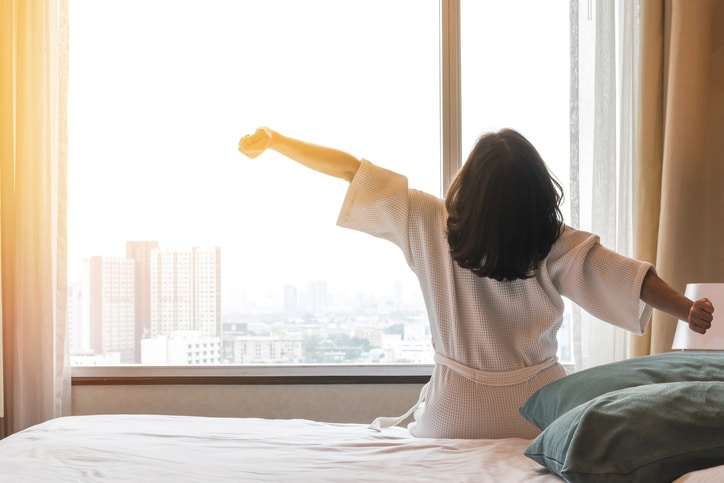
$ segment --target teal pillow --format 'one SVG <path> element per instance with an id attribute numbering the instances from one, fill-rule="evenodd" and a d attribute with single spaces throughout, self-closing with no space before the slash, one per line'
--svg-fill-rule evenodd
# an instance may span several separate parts
<path id="1" fill-rule="evenodd" d="M 646 385 L 610 392 L 572 409 L 550 424 L 525 450 L 525 454 L 569 482 L 645 483 L 670 482 L 688 472 L 724 464 L 724 382 L 678 382 Z"/>
<path id="2" fill-rule="evenodd" d="M 619 389 L 657 383 L 693 381 L 724 381 L 724 352 L 672 352 L 640 357 L 602 365 L 576 372 L 544 386 L 531 396 L 520 410 L 521 415 L 540 429 L 544 429 L 556 419 L 569 410 L 600 395 Z"/>

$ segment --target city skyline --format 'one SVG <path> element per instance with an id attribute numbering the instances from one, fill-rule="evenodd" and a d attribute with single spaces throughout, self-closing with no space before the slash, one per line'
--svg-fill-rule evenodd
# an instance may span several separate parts
<path id="1" fill-rule="evenodd" d="M 88 258 L 86 275 L 81 283 L 72 284 L 69 296 L 69 323 L 72 355 L 76 364 L 173 364 L 367 362 L 394 361 L 398 362 L 431 361 L 432 349 L 429 345 L 429 324 L 421 301 L 411 306 L 402 300 L 403 291 L 400 283 L 386 296 L 364 295 L 348 296 L 330 292 L 326 280 L 309 281 L 303 289 L 286 283 L 280 295 L 283 302 L 260 307 L 257 299 L 234 314 L 222 314 L 220 289 L 221 253 L 219 247 L 169 248 L 157 241 L 126 241 L 126 256 L 93 256 Z M 327 342 L 330 336 L 337 342 Z"/>

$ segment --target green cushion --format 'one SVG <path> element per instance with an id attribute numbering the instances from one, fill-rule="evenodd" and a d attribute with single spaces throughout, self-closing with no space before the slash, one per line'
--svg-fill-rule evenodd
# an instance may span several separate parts
<path id="1" fill-rule="evenodd" d="M 657 383 L 693 381 L 724 381 L 724 352 L 672 352 L 629 359 L 622 361 L 601 365 L 574 373 L 544 386 L 530 397 L 520 411 L 525 418 L 540 429 L 544 429 L 562 414 L 579 405 L 605 393 L 625 388 Z"/>
<path id="2" fill-rule="evenodd" d="M 688 472 L 724 464 L 724 382 L 677 382 L 646 385 L 610 392 L 574 408 L 550 424 L 526 449 L 525 454 L 569 482 L 644 482 L 649 483 L 670 482 Z"/>

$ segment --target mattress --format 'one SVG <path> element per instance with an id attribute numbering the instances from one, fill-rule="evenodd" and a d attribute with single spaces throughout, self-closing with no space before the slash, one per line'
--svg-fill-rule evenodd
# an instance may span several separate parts
<path id="1" fill-rule="evenodd" d="M 522 454 L 530 440 L 516 438 L 479 440 L 414 438 L 404 428 L 394 427 L 378 432 L 360 424 L 325 423 L 299 419 L 289 420 L 150 415 L 92 415 L 63 417 L 39 424 L 0 440 L 0 481 L 5 482 L 95 482 L 201 482 L 306 481 L 325 482 L 423 481 L 515 483 L 526 482 L 559 482 L 563 481 Z M 696 483 L 724 478 L 724 466 L 684 475 L 677 483 Z"/>

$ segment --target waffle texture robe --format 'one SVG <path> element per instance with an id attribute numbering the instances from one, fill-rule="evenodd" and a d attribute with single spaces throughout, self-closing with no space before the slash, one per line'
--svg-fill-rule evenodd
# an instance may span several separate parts
<path id="1" fill-rule="evenodd" d="M 451 257 L 445 231 L 447 215 L 443 199 L 408 187 L 407 177 L 363 161 L 347 192 L 336 224 L 389 240 L 401 249 L 409 266 L 418 278 L 427 309 L 436 361 L 430 382 L 422 389 L 420 400 L 413 409 L 416 420 L 409 425 L 411 433 L 419 437 L 450 438 L 533 438 L 540 431 L 518 414 L 518 410 L 535 390 L 567 374 L 557 360 L 557 332 L 562 322 L 565 296 L 596 317 L 638 334 L 642 333 L 650 317 L 652 308 L 640 300 L 640 290 L 645 275 L 653 265 L 622 256 L 602 246 L 597 236 L 567 226 L 531 279 L 501 282 L 488 278 L 481 278 L 458 266 Z M 380 418 L 372 424 L 377 428 L 401 423 L 406 416 L 396 418 Z"/>

